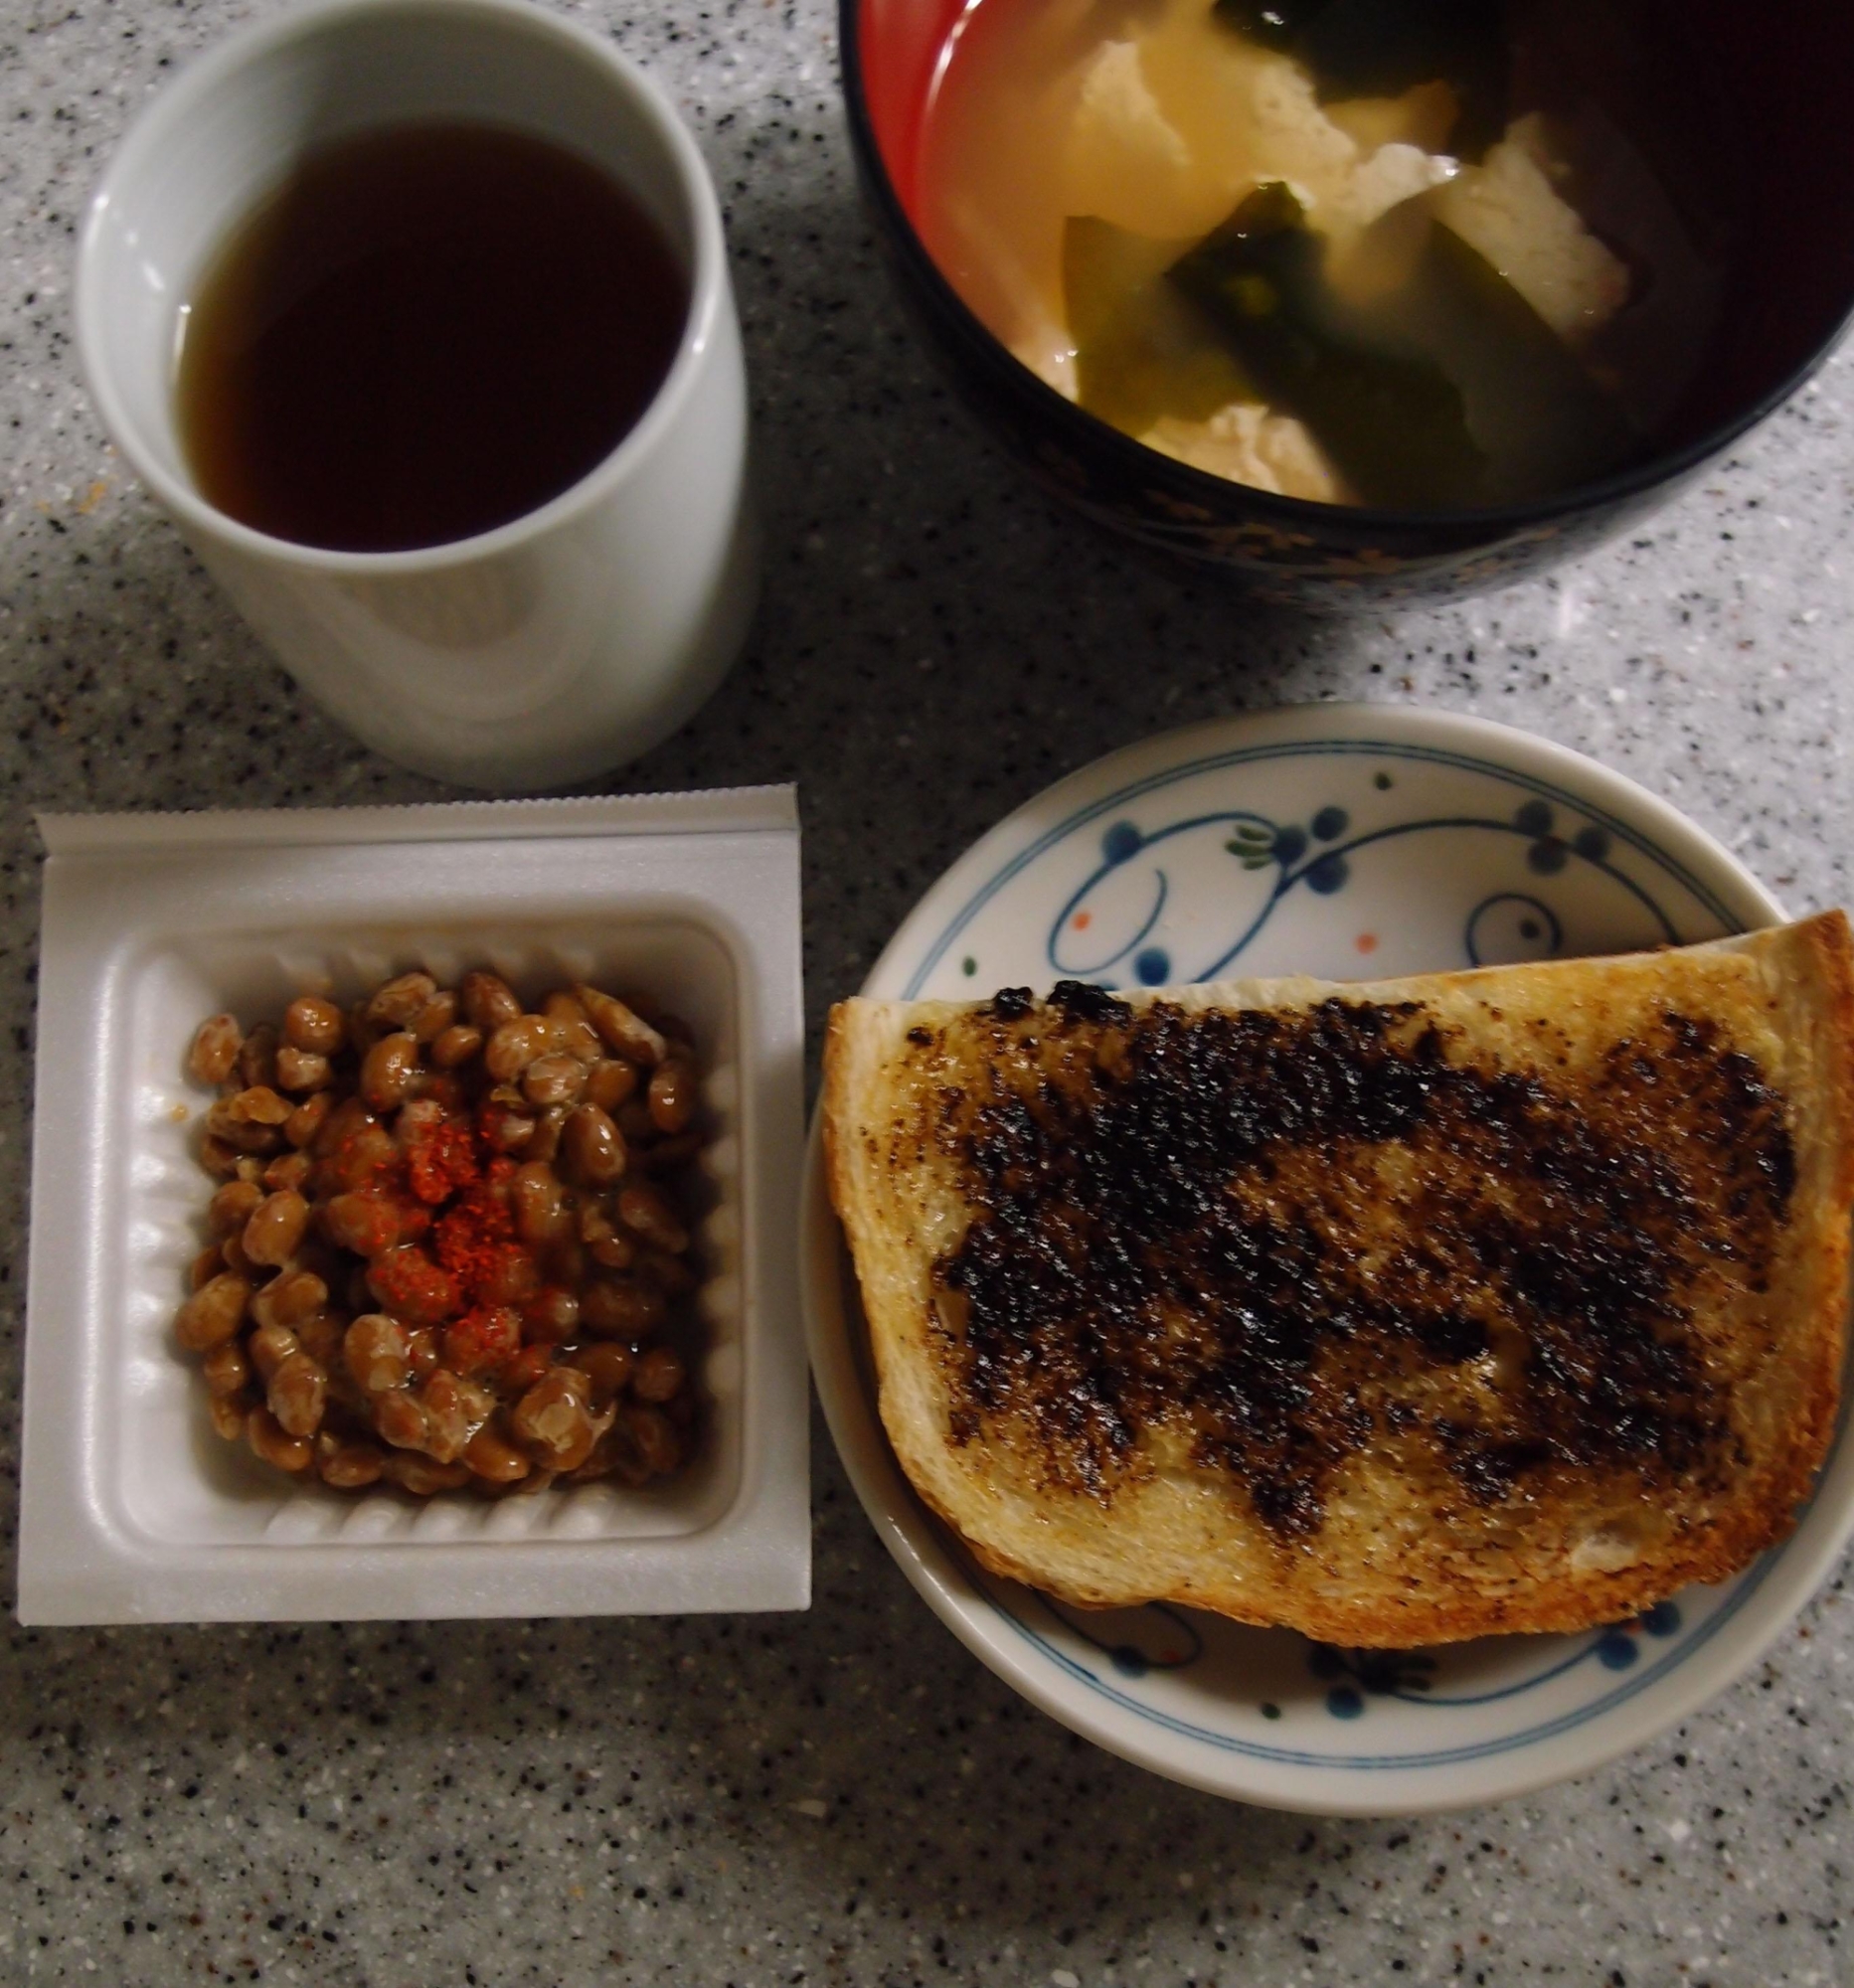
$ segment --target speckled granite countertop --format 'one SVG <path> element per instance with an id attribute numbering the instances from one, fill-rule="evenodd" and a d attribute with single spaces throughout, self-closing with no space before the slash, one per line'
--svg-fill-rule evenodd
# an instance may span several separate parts
<path id="1" fill-rule="evenodd" d="M 11 1623 L 19 1353 L 37 889 L 33 809 L 424 799 L 437 790 L 361 752 L 293 693 L 111 455 L 75 375 L 68 310 L 73 237 L 90 183 L 128 116 L 167 73 L 250 11 L 225 0 L 0 0 L 0 1981 L 311 1981 L 334 1988 L 616 1982 L 1087 1984 L 1437 1982 L 1825 1986 L 1853 1981 L 1854 1616 L 1839 1577 L 1753 1677 L 1661 1741 L 1574 1786 L 1467 1816 L 1411 1824 L 1308 1823 L 1190 1794 L 1096 1751 L 1022 1704 L 932 1622 L 864 1523 L 820 1424 L 815 1445 L 816 1605 L 805 1617 L 28 1633 Z M 1639 536 L 1561 578 L 1451 609 L 1339 627 L 1268 618 L 1074 534 L 987 452 L 926 368 L 892 298 L 852 191 L 826 0 L 668 0 L 578 9 L 670 83 L 699 131 L 728 203 L 776 538 L 756 643 L 714 704 L 620 783 L 641 788 L 794 778 L 803 788 L 810 1012 L 853 986 L 912 900 L 975 834 L 1051 778 L 1161 725 L 1329 694 L 1437 705 L 1515 722 L 1599 756 L 1671 798 L 1734 848 L 1798 910 L 1846 901 L 1854 806 L 1844 655 L 1854 631 L 1853 477 L 1846 361 Z"/>

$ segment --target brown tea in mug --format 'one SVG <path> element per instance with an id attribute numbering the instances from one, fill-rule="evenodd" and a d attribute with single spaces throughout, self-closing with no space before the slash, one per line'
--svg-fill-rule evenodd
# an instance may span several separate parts
<path id="1" fill-rule="evenodd" d="M 526 515 L 593 469 L 638 420 L 664 380 L 683 334 L 690 284 L 665 237 L 631 194 L 591 164 L 548 141 L 487 125 L 430 123 L 370 131 L 313 153 L 230 235 L 186 312 L 176 388 L 181 441 L 204 496 L 222 511 L 261 532 L 312 547 L 363 552 L 410 550 L 458 541 Z"/>

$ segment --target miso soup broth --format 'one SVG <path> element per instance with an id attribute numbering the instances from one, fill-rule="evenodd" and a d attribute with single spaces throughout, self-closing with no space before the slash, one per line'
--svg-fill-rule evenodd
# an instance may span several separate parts
<path id="1" fill-rule="evenodd" d="M 1482 507 L 1565 489 L 1618 468 L 1650 446 L 1693 384 L 1719 317 L 1734 223 L 1714 119 L 1689 106 L 1640 101 L 1644 65 L 1622 7 L 1586 0 L 971 0 L 948 48 L 922 139 L 918 224 L 928 251 L 974 313 L 1023 363 L 1081 406 L 1156 450 L 1216 474 L 1297 498 L 1421 509 Z"/>

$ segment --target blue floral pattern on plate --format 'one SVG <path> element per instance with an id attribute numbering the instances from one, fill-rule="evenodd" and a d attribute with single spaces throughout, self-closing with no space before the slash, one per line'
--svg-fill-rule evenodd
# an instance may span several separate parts
<path id="1" fill-rule="evenodd" d="M 924 948 L 907 980 L 907 994 L 969 992 L 962 983 L 1076 977 L 1117 987 L 1210 979 L 1231 971 L 1350 978 L 1608 950 L 1716 935 L 1736 922 L 1698 878 L 1625 824 L 1559 787 L 1453 750 L 1388 741 L 1351 740 L 1235 749 L 1188 762 L 1094 800 L 1049 828 L 984 884 Z M 1023 919 L 1041 902 L 1043 943 L 1035 963 L 1023 956 Z"/>
<path id="2" fill-rule="evenodd" d="M 1593 821 L 1564 825 L 1549 802 L 1534 797 L 1519 804 L 1509 819 L 1416 816 L 1351 833 L 1351 815 L 1337 804 L 1317 807 L 1306 826 L 1279 823 L 1246 810 L 1185 817 L 1145 833 L 1127 818 L 1113 822 L 1101 835 L 1101 860 L 1056 914 L 1045 953 L 1052 972 L 1111 987 L 1215 979 L 1233 968 L 1290 893 L 1300 890 L 1332 898 L 1350 886 L 1361 852 L 1405 837 L 1506 836 L 1522 843 L 1524 865 L 1538 880 L 1561 879 L 1570 891 L 1589 888 L 1576 866 L 1587 866 L 1635 899 L 1659 941 L 1674 942 L 1678 934 L 1653 897 L 1610 859 L 1610 833 Z M 1548 901 L 1528 890 L 1496 890 L 1467 909 L 1460 939 L 1465 964 L 1556 956 L 1564 944 L 1564 925 Z M 1175 959 L 1169 947 L 1148 941 L 1174 908 L 1167 845 L 1209 833 L 1245 875 L 1241 880 L 1205 878 L 1217 903 L 1184 911 L 1216 950 L 1210 959 Z M 1446 864 L 1445 846 L 1433 860 Z"/>

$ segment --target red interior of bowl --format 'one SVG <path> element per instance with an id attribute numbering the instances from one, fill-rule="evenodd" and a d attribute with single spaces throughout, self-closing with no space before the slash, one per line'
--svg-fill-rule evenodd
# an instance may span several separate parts
<path id="1" fill-rule="evenodd" d="M 858 22 L 863 89 L 870 119 L 889 179 L 910 220 L 919 226 L 919 162 L 923 129 L 944 58 L 958 22 L 979 0 L 860 0 Z"/>

